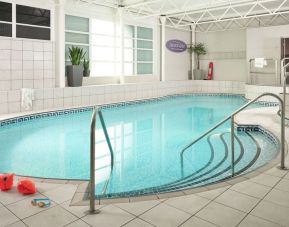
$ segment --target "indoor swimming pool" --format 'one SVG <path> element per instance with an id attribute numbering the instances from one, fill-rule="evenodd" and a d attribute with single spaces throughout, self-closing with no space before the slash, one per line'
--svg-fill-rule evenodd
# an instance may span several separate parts
<path id="1" fill-rule="evenodd" d="M 246 103 L 246 98 L 236 95 L 223 95 L 193 94 L 191 95 L 179 95 L 149 100 L 103 106 L 102 111 L 114 153 L 114 166 L 111 173 L 111 164 L 110 153 L 99 120 L 97 120 L 95 169 L 96 177 L 96 197 L 107 196 L 111 197 L 139 195 L 182 190 L 217 182 L 231 176 L 231 163 L 229 121 L 217 129 L 212 133 L 184 152 L 183 164 L 181 164 L 181 151 L 186 145 L 233 112 Z M 0 140 L 2 156 L 0 160 L 0 172 L 12 172 L 19 175 L 47 178 L 78 180 L 89 180 L 89 166 L 90 122 L 93 108 L 83 108 L 38 114 L 2 121 L 0 129 Z M 278 141 L 271 135 L 261 130 L 252 132 L 236 132 L 235 172 L 240 175 L 264 165 L 277 156 L 279 149 Z M 103 191 L 105 186 L 107 191 L 103 196 Z M 252 107 L 263 107 L 257 104 Z"/>

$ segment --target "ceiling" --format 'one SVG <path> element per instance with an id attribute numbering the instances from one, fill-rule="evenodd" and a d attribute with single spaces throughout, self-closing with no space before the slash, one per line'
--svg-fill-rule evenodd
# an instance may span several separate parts
<path id="1" fill-rule="evenodd" d="M 136 17 L 140 18 L 145 18 L 165 16 L 167 18 L 166 22 L 166 26 L 189 30 L 195 24 L 197 32 L 204 32 L 230 30 L 251 27 L 280 25 L 285 24 L 289 24 L 289 0 L 76 0 L 82 3 L 100 5 L 115 8 L 121 7 L 128 13 L 132 14 Z"/>

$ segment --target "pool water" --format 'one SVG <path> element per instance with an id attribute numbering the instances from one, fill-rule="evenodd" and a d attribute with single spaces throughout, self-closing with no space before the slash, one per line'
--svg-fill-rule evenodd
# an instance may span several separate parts
<path id="1" fill-rule="evenodd" d="M 156 101 L 106 108 L 102 110 L 114 153 L 114 168 L 107 189 L 108 194 L 139 190 L 156 187 L 181 181 L 199 169 L 207 165 L 212 155 L 206 139 L 202 140 L 185 152 L 183 169 L 180 164 L 180 152 L 185 145 L 246 103 L 245 99 L 240 96 L 210 95 L 192 95 L 190 96 L 178 96 L 166 98 Z M 86 111 L 73 114 L 43 118 L 5 126 L 0 128 L 0 143 L 1 147 L 0 172 L 11 172 L 21 175 L 47 178 L 68 179 L 89 179 L 89 138 L 90 123 L 92 111 Z M 96 134 L 96 194 L 100 195 L 111 171 L 109 150 L 98 118 Z M 207 169 L 212 177 L 219 169 L 230 165 L 228 157 L 219 168 L 217 163 L 225 156 L 225 149 L 219 134 L 229 131 L 229 124 L 227 123 L 217 129 L 210 138 L 215 151 L 214 156 Z M 261 155 L 260 163 L 253 167 L 255 168 L 271 160 L 278 151 L 271 141 L 259 135 L 255 135 L 261 146 L 270 152 Z M 236 169 L 241 169 L 252 157 L 256 146 L 248 136 L 239 134 L 249 152 L 245 152 L 242 159 Z M 209 176 L 205 175 L 198 178 L 196 185 L 202 185 L 201 180 Z M 236 159 L 240 154 L 241 148 L 236 144 Z M 224 134 L 223 139 L 229 143 L 229 134 Z M 229 174 L 228 170 L 219 178 L 223 177 Z M 212 168 L 215 164 L 218 168 Z"/>

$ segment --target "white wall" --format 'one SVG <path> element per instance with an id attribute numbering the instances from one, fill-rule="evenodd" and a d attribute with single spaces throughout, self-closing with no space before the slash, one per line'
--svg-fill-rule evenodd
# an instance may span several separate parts
<path id="1" fill-rule="evenodd" d="M 207 50 L 207 54 L 201 57 L 200 66 L 201 64 L 201 69 L 205 70 L 206 75 L 207 74 L 208 66 L 209 61 L 214 63 L 214 72 L 213 79 L 221 81 L 241 81 L 245 82 L 247 73 L 246 66 L 246 30 L 236 30 L 234 31 L 215 32 L 207 33 L 196 33 L 196 42 L 203 42 L 205 45 Z"/>
<path id="2" fill-rule="evenodd" d="M 281 38 L 284 37 L 289 37 L 289 25 L 283 25 L 281 26 L 277 26 L 258 28 L 248 28 L 247 31 L 247 62 L 251 59 L 260 57 L 272 59 L 277 59 L 278 61 L 278 76 L 280 71 L 281 48 Z"/>
<path id="3" fill-rule="evenodd" d="M 183 80 L 188 80 L 189 76 L 190 64 L 190 55 L 188 51 L 177 53 L 171 51 L 166 48 L 165 53 L 165 77 L 166 81 Z M 186 31 L 169 28 L 166 28 L 165 38 L 166 42 L 169 40 L 173 39 L 177 39 L 181 40 L 187 44 L 191 43 L 190 42 L 190 32 Z"/>

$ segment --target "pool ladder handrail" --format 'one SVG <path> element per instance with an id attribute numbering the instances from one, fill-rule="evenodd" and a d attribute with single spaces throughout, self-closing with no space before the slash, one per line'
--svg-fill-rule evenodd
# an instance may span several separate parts
<path id="1" fill-rule="evenodd" d="M 96 212 L 95 207 L 95 138 L 96 120 L 96 116 L 98 115 L 100 119 L 101 124 L 105 137 L 107 143 L 110 151 L 111 161 L 111 168 L 110 175 L 105 184 L 103 191 L 104 194 L 105 192 L 112 174 L 112 172 L 114 165 L 114 156 L 112 146 L 110 140 L 104 120 L 100 107 L 96 106 L 94 108 L 91 120 L 90 133 L 90 210 L 91 214 Z"/>
<path id="2" fill-rule="evenodd" d="M 181 166 L 182 172 L 183 174 L 184 161 L 184 157 L 183 156 L 185 151 L 199 141 L 217 128 L 224 123 L 230 119 L 231 119 L 231 138 L 230 136 L 231 144 L 231 158 L 232 178 L 235 174 L 235 168 L 234 164 L 235 156 L 235 140 L 234 142 L 235 134 L 234 130 L 235 122 L 235 117 L 238 113 L 242 111 L 250 105 L 254 103 L 261 98 L 265 96 L 270 96 L 276 98 L 279 102 L 279 104 L 281 112 L 281 133 L 280 131 L 281 137 L 281 161 L 280 168 L 285 170 L 285 120 L 284 103 L 282 99 L 277 95 L 273 93 L 263 93 L 249 102 L 244 105 L 227 117 L 223 120 L 218 123 L 200 136 L 196 139 L 183 148 L 180 154 L 181 158 Z"/>

